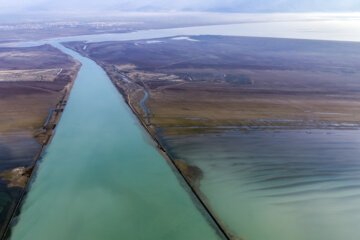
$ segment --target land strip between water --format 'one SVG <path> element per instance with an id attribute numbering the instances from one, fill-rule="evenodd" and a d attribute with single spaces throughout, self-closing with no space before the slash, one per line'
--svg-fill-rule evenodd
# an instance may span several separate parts
<path id="1" fill-rule="evenodd" d="M 204 196 L 201 195 L 201 192 L 198 191 L 197 186 L 194 185 L 195 181 L 198 184 L 200 179 L 195 180 L 195 178 L 199 178 L 199 174 L 193 174 L 196 172 L 201 172 L 201 170 L 194 166 L 187 165 L 186 163 L 178 160 L 174 160 L 164 146 L 161 139 L 156 133 L 153 129 L 154 127 L 147 116 L 148 111 L 143 104 L 146 115 L 145 119 L 142 116 L 134 107 L 134 106 L 130 104 L 125 95 L 123 95 L 125 101 L 132 111 L 136 116 L 141 124 L 157 145 L 157 147 L 164 158 L 169 164 L 172 168 L 176 170 L 185 182 L 190 189 L 192 194 L 201 205 L 204 209 L 210 218 L 213 224 L 215 224 L 217 230 L 228 240 L 233 239 L 237 239 L 229 233 L 218 218 L 214 214 L 209 205 L 204 200 Z M 113 80 L 112 81 L 113 83 L 118 90 L 120 94 L 123 94 L 121 90 Z M 146 94 L 143 99 L 147 100 L 146 99 Z"/>

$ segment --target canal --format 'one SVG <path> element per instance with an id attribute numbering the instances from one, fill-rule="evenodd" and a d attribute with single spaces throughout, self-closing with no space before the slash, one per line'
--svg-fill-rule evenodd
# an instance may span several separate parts
<path id="1" fill-rule="evenodd" d="M 66 107 L 51 143 L 43 153 L 29 190 L 22 205 L 20 214 L 15 225 L 12 229 L 11 239 L 39 240 L 44 239 L 60 240 L 67 239 L 189 239 L 222 239 L 220 235 L 202 207 L 190 193 L 186 185 L 158 151 L 155 144 L 146 133 L 100 66 L 91 60 L 81 56 L 57 43 L 52 44 L 81 62 L 82 66 L 74 85 Z"/>

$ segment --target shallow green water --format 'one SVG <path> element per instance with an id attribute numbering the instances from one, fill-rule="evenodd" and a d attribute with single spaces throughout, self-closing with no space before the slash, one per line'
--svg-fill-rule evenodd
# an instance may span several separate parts
<path id="1" fill-rule="evenodd" d="M 228 131 L 216 134 L 164 136 L 169 150 L 175 158 L 184 160 L 189 164 L 199 167 L 203 173 L 200 189 L 207 200 L 213 212 L 231 233 L 245 240 L 336 240 L 340 239 L 353 240 L 360 239 L 360 131 L 354 130 L 285 130 L 278 131 L 270 130 L 253 130 L 246 134 L 240 131 Z"/>
<path id="2" fill-rule="evenodd" d="M 55 45 L 82 62 L 82 67 L 73 88 L 67 105 L 57 128 L 55 136 L 43 155 L 34 180 L 22 206 L 18 222 L 12 229 L 11 240 L 47 240 L 82 239 L 86 240 L 97 239 L 157 239 L 216 239 L 220 238 L 206 217 L 178 178 L 153 144 L 102 69 L 92 61 L 58 45 Z"/>

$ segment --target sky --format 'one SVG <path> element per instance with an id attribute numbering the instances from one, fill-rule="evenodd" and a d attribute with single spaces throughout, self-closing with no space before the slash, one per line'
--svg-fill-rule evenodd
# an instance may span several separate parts
<path id="1" fill-rule="evenodd" d="M 335 12 L 360 11 L 360 0 L 0 0 L 0 14 L 9 13 L 24 13 L 53 11 L 72 12 L 80 11 L 78 12 L 104 11 L 111 10 L 131 12 L 184 11 L 238 12 L 247 12 L 251 13 L 258 12 Z"/>

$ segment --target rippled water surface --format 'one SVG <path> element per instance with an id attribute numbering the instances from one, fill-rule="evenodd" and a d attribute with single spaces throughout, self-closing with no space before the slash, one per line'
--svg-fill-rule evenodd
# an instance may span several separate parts
<path id="1" fill-rule="evenodd" d="M 165 136 L 171 152 L 176 158 L 185 160 L 189 164 L 199 167 L 203 173 L 200 190 L 209 202 L 214 212 L 232 233 L 246 240 L 336 240 L 340 239 L 353 240 L 360 240 L 360 130 L 296 130 L 268 131 L 254 130 L 246 134 L 238 131 L 228 131 L 221 134 Z"/>

